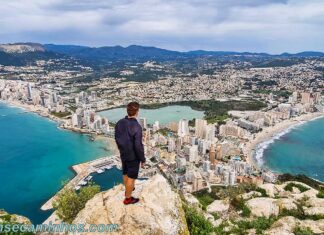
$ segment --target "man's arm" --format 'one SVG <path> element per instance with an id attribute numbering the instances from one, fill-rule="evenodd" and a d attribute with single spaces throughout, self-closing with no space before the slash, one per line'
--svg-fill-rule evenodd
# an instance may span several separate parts
<path id="1" fill-rule="evenodd" d="M 136 155 L 141 162 L 144 163 L 146 160 L 144 154 L 144 147 L 142 141 L 142 129 L 140 128 L 139 127 L 135 134 L 134 139 L 135 137 L 135 141 L 134 146 Z"/>
<path id="2" fill-rule="evenodd" d="M 120 144 L 119 141 L 120 143 L 120 138 L 121 134 L 119 128 L 119 123 L 118 121 L 115 127 L 115 141 L 117 145 L 118 149 L 120 149 Z"/>

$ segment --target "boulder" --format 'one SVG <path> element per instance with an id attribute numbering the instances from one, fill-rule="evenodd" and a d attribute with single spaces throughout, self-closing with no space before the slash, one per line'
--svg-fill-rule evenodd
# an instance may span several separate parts
<path id="1" fill-rule="evenodd" d="M 272 215 L 276 215 L 275 216 L 279 214 L 279 207 L 276 202 L 276 199 L 260 197 L 261 198 L 254 198 L 247 201 L 247 205 L 251 211 L 251 214 L 258 217 L 263 216 L 268 217 Z"/>
<path id="2" fill-rule="evenodd" d="M 259 197 L 263 195 L 259 192 L 255 191 L 250 191 L 252 192 L 245 193 L 241 195 L 244 200 L 250 199 L 255 197 Z"/>
<path id="3" fill-rule="evenodd" d="M 280 198 L 282 199 L 278 199 L 276 202 L 279 207 L 280 210 L 284 209 L 289 210 L 297 209 L 297 205 L 295 204 L 293 199 L 289 198 Z"/>
<path id="4" fill-rule="evenodd" d="M 226 213 L 228 211 L 229 207 L 229 203 L 224 201 L 225 200 L 215 200 L 214 202 L 210 204 L 207 208 L 207 212 L 210 213 L 221 213 L 219 214 Z"/>
<path id="5" fill-rule="evenodd" d="M 305 214 L 310 215 L 324 215 L 324 207 L 315 206 L 315 207 L 304 208 Z"/>
<path id="6" fill-rule="evenodd" d="M 323 234 L 324 232 L 324 220 L 312 221 L 314 220 L 299 220 L 291 216 L 287 216 L 280 219 L 274 223 L 271 227 L 271 228 L 266 231 L 265 230 L 265 235 L 294 235 L 293 230 L 294 232 L 295 227 L 310 228 L 314 234 Z"/>
<path id="7" fill-rule="evenodd" d="M 264 189 L 265 191 L 266 189 L 266 193 L 271 197 L 273 197 L 281 191 L 276 185 L 270 183 L 266 183 L 259 186 L 259 187 Z"/>

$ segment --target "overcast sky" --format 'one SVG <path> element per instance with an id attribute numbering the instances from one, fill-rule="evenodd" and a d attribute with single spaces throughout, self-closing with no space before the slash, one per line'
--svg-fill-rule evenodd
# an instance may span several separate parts
<path id="1" fill-rule="evenodd" d="M 308 50 L 324 51 L 324 0 L 92 0 L 0 0 L 0 43 L 23 42 L 33 42 L 63 44 L 73 44 L 95 46 L 109 46 L 118 45 L 127 46 L 132 44 L 150 46 L 155 46 L 168 49 L 184 51 L 201 49 L 208 50 L 222 50 L 279 53 L 284 52 L 296 52 Z"/>

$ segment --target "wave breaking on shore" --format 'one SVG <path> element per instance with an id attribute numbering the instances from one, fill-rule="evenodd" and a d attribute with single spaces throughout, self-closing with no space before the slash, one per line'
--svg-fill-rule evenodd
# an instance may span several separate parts
<path id="1" fill-rule="evenodd" d="M 273 134 L 271 138 L 258 144 L 253 155 L 253 157 L 258 166 L 263 167 L 264 165 L 264 153 L 267 148 L 277 140 L 278 140 L 282 137 L 290 132 L 294 129 L 306 123 L 306 121 L 300 121 L 300 122 L 285 129 L 279 132 L 280 133 Z"/>

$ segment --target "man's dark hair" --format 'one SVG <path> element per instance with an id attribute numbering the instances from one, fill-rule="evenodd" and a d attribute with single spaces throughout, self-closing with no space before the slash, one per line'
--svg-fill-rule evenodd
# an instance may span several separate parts
<path id="1" fill-rule="evenodd" d="M 127 106 L 127 112 L 128 116 L 135 116 L 138 111 L 140 106 L 138 102 L 130 102 Z"/>

